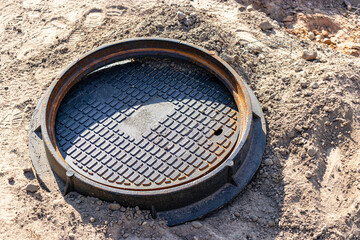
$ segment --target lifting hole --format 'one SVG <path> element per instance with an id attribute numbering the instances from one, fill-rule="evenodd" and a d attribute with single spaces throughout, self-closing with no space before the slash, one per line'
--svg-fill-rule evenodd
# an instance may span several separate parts
<path id="1" fill-rule="evenodd" d="M 223 131 L 223 129 L 221 128 L 219 129 L 214 132 L 214 135 L 219 136 Z"/>

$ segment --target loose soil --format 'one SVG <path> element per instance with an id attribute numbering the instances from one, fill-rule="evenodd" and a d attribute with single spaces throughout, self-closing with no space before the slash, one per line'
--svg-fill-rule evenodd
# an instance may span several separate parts
<path id="1" fill-rule="evenodd" d="M 0 30 L 0 157 L 0 239 L 239 239 L 360 239 L 360 59 L 358 54 L 360 13 L 357 7 L 357 1 L 351 1 L 351 9 L 341 1 L 282 1 L 238 1 L 228 0 L 161 1 L 153 0 L 141 1 L 129 0 L 61 1 L 24 0 L 24 1 L 1 1 Z M 59 192 L 49 192 L 37 187 L 38 183 L 31 170 L 27 142 L 27 133 L 32 112 L 41 96 L 62 69 L 88 51 L 106 43 L 133 37 L 163 37 L 177 39 L 214 51 L 231 65 L 252 88 L 262 105 L 267 123 L 267 145 L 262 163 L 252 182 L 231 202 L 218 211 L 198 221 L 169 228 L 164 220 L 151 218 L 148 211 L 143 211 L 137 208 L 114 207 L 111 203 L 73 193 L 64 196 Z M 317 51 L 317 59 L 310 61 L 300 58 L 304 50 Z M 259 24 L 268 20 L 274 29 L 262 31 Z M 321 37 L 317 40 L 309 40 L 309 31 Z M 187 16 L 179 21 L 179 10 Z M 333 43 L 325 44 L 325 38 L 329 38 Z"/>

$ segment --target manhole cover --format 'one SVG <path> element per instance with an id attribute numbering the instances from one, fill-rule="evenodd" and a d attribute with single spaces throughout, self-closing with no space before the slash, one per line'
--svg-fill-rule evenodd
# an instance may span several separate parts
<path id="1" fill-rule="evenodd" d="M 136 206 L 151 210 L 154 217 L 159 215 L 167 220 L 170 226 L 198 218 L 220 207 L 235 196 L 250 180 L 260 163 L 265 144 L 265 127 L 263 115 L 259 104 L 251 91 L 231 67 L 215 55 L 191 45 L 168 39 L 132 39 L 104 46 L 84 56 L 65 70 L 47 90 L 37 107 L 32 118 L 29 137 L 30 155 L 38 178 L 45 188 L 54 188 L 50 166 L 61 179 L 66 182 L 65 192 L 74 190 L 87 195 L 95 196 L 108 201 L 116 201 L 125 206 Z"/>

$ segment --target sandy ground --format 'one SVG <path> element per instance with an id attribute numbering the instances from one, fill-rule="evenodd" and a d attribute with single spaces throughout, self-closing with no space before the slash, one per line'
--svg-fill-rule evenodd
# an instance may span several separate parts
<path id="1" fill-rule="evenodd" d="M 360 239 L 360 59 L 358 55 L 360 13 L 356 7 L 357 1 L 329 1 L 325 5 L 318 1 L 218 1 L 212 0 L 176 1 L 136 0 L 100 1 L 57 1 L 25 0 L 21 1 L 1 1 L 0 6 L 0 157 L 0 239 L 239 239 Z M 268 127 L 267 145 L 262 165 L 251 183 L 238 197 L 221 209 L 196 223 L 187 223 L 170 229 L 162 219 L 153 220 L 147 211 L 123 208 L 114 211 L 109 208 L 110 203 L 72 193 L 64 197 L 59 193 L 50 193 L 40 189 L 34 193 L 28 193 L 25 188 L 29 183 L 38 184 L 30 168 L 30 162 L 27 145 L 27 132 L 32 112 L 41 95 L 64 67 L 84 53 L 103 44 L 129 37 L 158 36 L 180 39 L 214 51 L 228 61 L 254 90 L 263 107 Z M 300 57 L 305 49 L 318 52 L 316 59 L 309 62 Z M 268 20 L 274 29 L 262 31 L 259 25 Z M 179 11 L 186 13 L 186 19 L 179 21 L 177 16 Z M 318 38 L 311 40 L 308 32 L 313 32 Z M 253 8 L 247 7 L 252 2 Z"/>

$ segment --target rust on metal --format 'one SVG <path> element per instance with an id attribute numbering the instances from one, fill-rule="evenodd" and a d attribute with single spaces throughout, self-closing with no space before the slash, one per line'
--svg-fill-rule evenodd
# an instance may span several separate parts
<path id="1" fill-rule="evenodd" d="M 138 206 L 152 211 L 154 216 L 160 215 L 168 220 L 170 225 L 177 224 L 197 218 L 221 206 L 236 195 L 250 180 L 260 163 L 265 143 L 265 124 L 260 105 L 247 85 L 231 67 L 215 54 L 191 45 L 168 39 L 148 38 L 126 40 L 103 46 L 83 56 L 64 70 L 56 79 L 44 95 L 31 121 L 40 123 L 33 126 L 29 134 L 29 146 L 42 148 L 39 158 L 46 162 L 66 184 L 65 192 L 72 190 L 129 206 Z M 36 126 L 41 129 L 41 141 L 34 136 Z M 34 168 L 39 170 L 40 161 L 33 161 Z M 114 64 L 129 59 L 133 59 L 120 64 Z"/>

